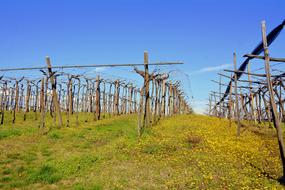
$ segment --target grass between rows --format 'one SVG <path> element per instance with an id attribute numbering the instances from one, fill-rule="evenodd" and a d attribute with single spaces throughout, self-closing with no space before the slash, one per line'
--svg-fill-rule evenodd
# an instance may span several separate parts
<path id="1" fill-rule="evenodd" d="M 38 128 L 38 121 L 34 121 L 32 114 L 25 123 L 19 119 L 14 126 L 7 124 L 0 127 L 0 189 L 72 189 L 76 190 L 85 189 L 199 189 L 283 189 L 277 180 L 282 173 L 277 142 L 274 130 L 266 127 L 261 128 L 243 127 L 241 137 L 237 138 L 235 124 L 230 128 L 227 120 L 197 115 L 183 115 L 163 119 L 158 125 L 146 130 L 143 136 L 139 140 L 136 135 L 136 115 L 129 115 L 113 117 L 95 122 L 91 121 L 92 115 L 80 114 L 80 126 L 71 125 L 72 127 L 59 129 L 53 128 L 44 136 Z M 52 126 L 52 121 L 48 117 L 46 126 Z"/>

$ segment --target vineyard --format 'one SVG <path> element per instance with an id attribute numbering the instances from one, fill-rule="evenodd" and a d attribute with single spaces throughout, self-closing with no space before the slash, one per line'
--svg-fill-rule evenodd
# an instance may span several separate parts
<path id="1" fill-rule="evenodd" d="M 133 66 L 144 65 L 144 71 L 138 70 L 135 66 L 133 70 L 143 77 L 143 87 L 139 88 L 130 82 L 117 80 L 113 81 L 109 79 L 102 78 L 98 75 L 92 78 L 80 74 L 76 75 L 63 72 L 53 72 L 50 58 L 46 56 L 46 61 L 47 67 L 37 68 L 27 68 L 3 69 L 0 71 L 39 70 L 43 73 L 43 77 L 39 79 L 30 79 L 24 76 L 20 78 L 5 77 L 4 75 L 0 78 L 2 83 L 1 92 L 1 126 L 5 123 L 5 116 L 7 111 L 13 115 L 12 124 L 16 123 L 18 113 L 23 113 L 23 120 L 26 121 L 29 111 L 34 113 L 34 120 L 40 120 L 38 128 L 51 130 L 51 125 L 47 126 L 45 123 L 47 115 L 53 118 L 53 127 L 57 126 L 58 128 L 70 126 L 70 119 L 73 114 L 76 115 L 75 124 L 79 126 L 79 113 L 86 113 L 89 115 L 93 115 L 91 120 L 95 121 L 116 115 L 129 114 L 138 114 L 137 132 L 139 137 L 144 128 L 156 124 L 161 117 L 170 116 L 174 114 L 183 114 L 190 113 L 191 109 L 184 97 L 183 91 L 179 88 L 180 82 L 166 81 L 169 77 L 168 73 L 149 72 L 148 53 L 144 52 L 144 64 L 120 65 L 100 65 L 105 67 L 126 66 Z M 87 66 L 62 66 L 58 68 L 98 67 L 98 65 L 89 65 Z M 167 63 L 154 63 L 150 65 L 163 65 L 182 64 L 169 62 Z M 63 120 L 63 111 L 65 114 L 65 123 Z"/>
<path id="2" fill-rule="evenodd" d="M 285 115 L 284 98 L 285 86 L 283 80 L 285 76 L 284 68 L 285 58 L 271 57 L 271 45 L 279 36 L 285 25 L 285 20 L 268 32 L 265 21 L 261 21 L 261 42 L 250 53 L 240 56 L 235 52 L 231 58 L 231 63 L 222 65 L 227 67 L 206 67 L 190 73 L 184 70 L 187 66 L 187 61 L 150 61 L 148 51 L 143 52 L 140 63 L 124 63 L 118 58 L 118 64 L 59 64 L 47 55 L 43 63 L 36 66 L 0 66 L 0 189 L 55 189 L 92 190 L 111 189 L 115 190 L 128 189 L 278 189 L 284 189 L 285 181 L 285 147 L 284 143 Z M 212 84 L 207 86 L 201 79 L 195 92 L 206 88 L 207 103 L 203 114 L 195 112 L 194 96 L 192 92 L 190 79 L 196 75 L 206 78 L 206 72 L 218 71 L 218 80 L 206 81 Z M 211 87 L 219 87 L 212 92 Z M 226 69 L 229 65 L 234 69 Z M 178 51 L 172 54 L 180 55 Z M 71 53 L 67 56 L 77 56 Z"/>

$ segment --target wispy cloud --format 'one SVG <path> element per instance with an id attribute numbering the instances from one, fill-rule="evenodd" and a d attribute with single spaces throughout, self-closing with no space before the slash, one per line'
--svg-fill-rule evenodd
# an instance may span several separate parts
<path id="1" fill-rule="evenodd" d="M 213 66 L 209 67 L 205 67 L 191 73 L 192 75 L 195 74 L 199 74 L 208 72 L 212 72 L 217 71 L 228 68 L 229 67 L 233 65 L 231 64 L 223 64 L 221 65 Z"/>
<path id="2" fill-rule="evenodd" d="M 195 113 L 202 114 L 204 114 L 207 110 L 207 108 L 208 100 L 196 100 L 193 102 L 193 106 L 192 104 Z"/>

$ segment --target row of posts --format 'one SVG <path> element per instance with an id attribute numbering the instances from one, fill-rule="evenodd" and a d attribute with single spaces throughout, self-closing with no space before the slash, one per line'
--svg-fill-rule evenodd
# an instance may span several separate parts
<path id="1" fill-rule="evenodd" d="M 282 128 L 280 124 L 285 120 L 284 104 L 285 100 L 282 95 L 285 90 L 285 87 L 283 83 L 284 71 L 282 74 L 274 75 L 271 74 L 270 61 L 278 61 L 285 62 L 285 58 L 273 58 L 269 57 L 269 52 L 266 31 L 265 21 L 262 22 L 262 41 L 264 56 L 261 56 L 248 54 L 250 58 L 264 59 L 264 66 L 265 74 L 261 74 L 251 73 L 250 67 L 250 63 L 248 63 L 247 72 L 237 70 L 236 57 L 234 53 L 234 76 L 227 76 L 223 74 L 220 74 L 220 82 L 214 81 L 220 85 L 220 90 L 222 85 L 228 86 L 221 82 L 221 76 L 223 76 L 230 79 L 230 88 L 229 93 L 225 96 L 220 92 L 212 92 L 209 97 L 209 105 L 208 114 L 214 116 L 221 118 L 228 118 L 231 126 L 231 121 L 233 117 L 237 123 L 237 136 L 240 136 L 241 120 L 247 120 L 254 121 L 255 124 L 263 122 L 273 123 L 274 127 L 276 130 L 279 150 L 282 163 L 283 171 L 282 181 L 285 182 L 285 151 Z M 248 74 L 248 80 L 237 80 L 237 74 L 239 73 Z M 251 76 L 258 78 L 262 77 L 263 80 L 252 81 Z M 252 86 L 253 83 L 257 84 L 257 88 Z M 246 83 L 246 85 L 238 85 L 238 83 Z M 245 89 L 247 92 L 243 93 Z"/>
<path id="2" fill-rule="evenodd" d="M 137 88 L 134 84 L 119 80 L 112 81 L 107 79 L 103 79 L 99 75 L 94 78 L 89 78 L 82 75 L 74 75 L 66 73 L 54 72 L 52 69 L 50 57 L 45 58 L 48 67 L 47 71 L 42 71 L 44 75 L 41 79 L 33 80 L 24 77 L 18 78 L 0 77 L 0 88 L 1 124 L 5 123 L 5 113 L 12 114 L 12 123 L 17 122 L 17 113 L 23 112 L 25 121 L 29 112 L 34 112 L 34 120 L 40 119 L 40 127 L 45 128 L 45 119 L 49 114 L 53 119 L 54 125 L 60 127 L 64 126 L 62 119 L 62 112 L 66 114 L 66 120 L 65 125 L 70 127 L 70 116 L 76 114 L 76 125 L 79 125 L 79 113 L 83 112 L 92 113 L 94 121 L 113 115 L 130 114 L 135 113 L 139 115 L 138 133 L 141 134 L 143 128 L 157 123 L 161 117 L 185 113 L 189 112 L 190 108 L 184 98 L 183 93 L 180 89 L 178 82 L 174 83 L 167 81 L 169 75 L 165 73 L 164 74 L 148 73 L 148 55 L 145 51 L 145 72 L 135 69 L 144 79 L 144 84 L 142 88 Z"/>

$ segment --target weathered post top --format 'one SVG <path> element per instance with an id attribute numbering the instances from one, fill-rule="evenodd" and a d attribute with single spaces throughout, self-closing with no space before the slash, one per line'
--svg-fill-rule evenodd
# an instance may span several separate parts
<path id="1" fill-rule="evenodd" d="M 51 68 L 51 64 L 50 57 L 48 56 L 46 56 L 46 62 L 49 70 Z"/>
<path id="2" fill-rule="evenodd" d="M 147 65 L 148 63 L 148 52 L 146 51 L 144 51 L 144 64 Z"/>

